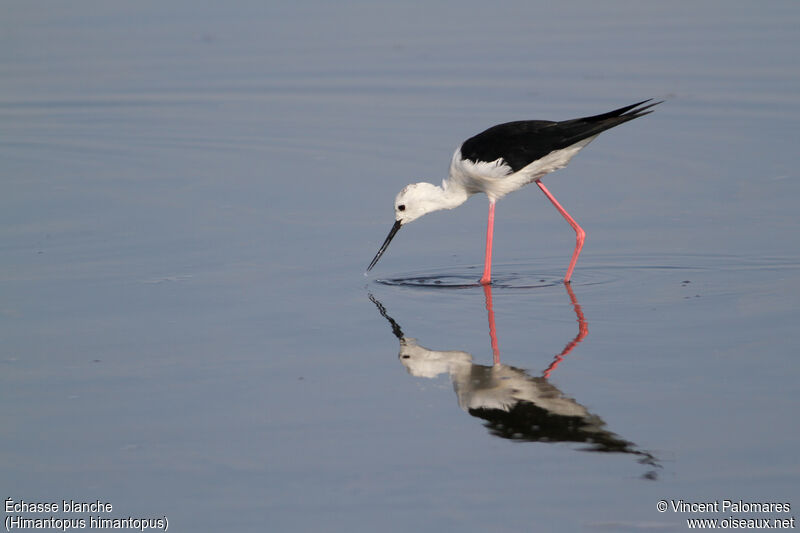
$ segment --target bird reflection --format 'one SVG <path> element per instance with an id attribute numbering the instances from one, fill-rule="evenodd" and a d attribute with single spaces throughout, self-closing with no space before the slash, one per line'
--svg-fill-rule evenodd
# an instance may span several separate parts
<path id="1" fill-rule="evenodd" d="M 460 407 L 471 415 L 483 420 L 485 426 L 492 435 L 510 440 L 528 442 L 565 442 L 586 444 L 585 451 L 626 453 L 637 456 L 640 463 L 660 469 L 657 459 L 648 452 L 637 449 L 634 444 L 621 438 L 607 429 L 604 421 L 575 400 L 567 396 L 548 380 L 564 358 L 588 335 L 588 324 L 570 284 L 564 284 L 579 325 L 577 334 L 553 360 L 540 376 L 533 376 L 524 370 L 501 363 L 492 300 L 492 287 L 483 285 L 493 357 L 492 366 L 475 364 L 471 353 L 455 350 L 443 351 L 431 350 L 419 344 L 415 338 L 405 336 L 400 326 L 387 312 L 385 307 L 372 294 L 368 295 L 383 317 L 387 319 L 400 343 L 399 359 L 412 376 L 432 378 L 447 373 L 453 384 Z M 656 471 L 652 469 L 642 476 L 648 479 L 657 479 Z"/>

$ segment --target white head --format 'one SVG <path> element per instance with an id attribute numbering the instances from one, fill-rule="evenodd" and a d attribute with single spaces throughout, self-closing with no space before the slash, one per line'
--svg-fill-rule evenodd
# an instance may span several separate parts
<path id="1" fill-rule="evenodd" d="M 442 188 L 426 182 L 422 182 L 408 185 L 401 190 L 396 197 L 394 203 L 395 216 L 396 220 L 402 224 L 406 224 L 413 221 L 430 212 L 443 208 L 441 197 L 443 192 Z"/>
<path id="2" fill-rule="evenodd" d="M 446 189 L 426 182 L 422 182 L 408 185 L 399 192 L 394 201 L 395 222 L 388 236 L 367 269 L 368 272 L 378 261 L 399 229 L 404 225 L 415 220 L 428 213 L 442 209 L 450 209 L 464 202 L 468 196 L 464 191 L 451 188 Z"/>

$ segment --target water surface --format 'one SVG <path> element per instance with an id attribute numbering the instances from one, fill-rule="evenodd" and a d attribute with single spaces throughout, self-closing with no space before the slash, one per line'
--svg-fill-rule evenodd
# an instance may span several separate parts
<path id="1" fill-rule="evenodd" d="M 115 517 L 167 517 L 176 531 L 468 531 L 685 530 L 688 515 L 655 509 L 660 499 L 789 502 L 798 507 L 797 332 L 800 273 L 796 132 L 800 126 L 797 3 L 610 4 L 430 3 L 424 7 L 386 3 L 294 3 L 290 5 L 140 2 L 124 5 L 90 2 L 8 5 L 0 22 L 0 169 L 0 338 L 0 491 L 16 501 L 111 501 Z M 492 305 L 479 285 L 487 202 L 478 195 L 457 210 L 432 214 L 403 229 L 369 278 L 362 274 L 392 222 L 392 198 L 407 182 L 443 179 L 456 144 L 492 124 L 521 118 L 564 119 L 602 112 L 650 97 L 667 100 L 653 114 L 607 132 L 546 183 L 589 234 L 569 289 L 561 281 L 575 239 L 569 227 L 536 188 L 518 192 L 498 203 Z M 414 366 L 401 355 L 416 348 Z"/>

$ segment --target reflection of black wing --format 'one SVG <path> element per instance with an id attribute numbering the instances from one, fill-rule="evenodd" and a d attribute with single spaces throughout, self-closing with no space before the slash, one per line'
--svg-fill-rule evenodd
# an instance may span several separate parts
<path id="1" fill-rule="evenodd" d="M 613 127 L 652 112 L 644 111 L 660 102 L 634 109 L 650 100 L 641 102 L 599 115 L 557 122 L 536 120 L 509 122 L 492 127 L 464 142 L 460 148 L 462 158 L 475 162 L 483 161 L 491 162 L 501 158 L 515 172 L 554 151 L 568 147 Z"/>
<path id="2" fill-rule="evenodd" d="M 594 415 L 585 417 L 555 414 L 528 401 L 518 401 L 508 411 L 488 408 L 474 408 L 469 410 L 469 414 L 486 420 L 485 425 L 493 435 L 507 439 L 534 442 L 572 442 L 593 444 L 588 450 L 621 452 L 628 451 L 630 443 L 601 428 L 604 424 L 600 418 Z"/>
<path id="3" fill-rule="evenodd" d="M 485 426 L 495 436 L 512 440 L 531 442 L 568 442 L 589 444 L 584 451 L 628 453 L 640 456 L 640 463 L 661 467 L 652 454 L 635 449 L 634 444 L 621 438 L 604 428 L 605 424 L 601 418 L 595 415 L 590 415 L 586 417 L 555 414 L 528 401 L 521 400 L 507 410 L 487 408 L 469 408 L 470 414 L 486 421 Z M 645 477 L 654 477 L 654 473 L 649 473 Z"/>

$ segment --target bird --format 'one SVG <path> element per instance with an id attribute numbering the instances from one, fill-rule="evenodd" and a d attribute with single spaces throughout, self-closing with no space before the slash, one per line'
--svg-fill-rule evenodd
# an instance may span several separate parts
<path id="1" fill-rule="evenodd" d="M 514 121 L 496 125 L 464 141 L 454 152 L 447 177 L 440 186 L 424 182 L 407 185 L 397 195 L 394 202 L 395 221 L 386 239 L 367 268 L 367 273 L 376 265 L 401 227 L 431 212 L 458 207 L 474 194 L 485 193 L 489 201 L 484 268 L 479 284 L 491 285 L 492 247 L 496 202 L 506 195 L 534 182 L 576 232 L 576 245 L 564 278 L 564 283 L 569 283 L 585 240 L 585 232 L 542 182 L 544 176 L 566 166 L 571 159 L 601 133 L 616 126 L 651 113 L 653 107 L 663 102 L 649 99 L 605 113 L 563 121 L 533 120 Z"/>

